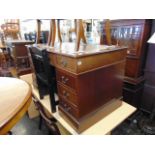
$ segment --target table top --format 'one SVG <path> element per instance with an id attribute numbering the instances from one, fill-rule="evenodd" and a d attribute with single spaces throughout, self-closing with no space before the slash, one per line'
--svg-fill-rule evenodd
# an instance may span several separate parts
<path id="1" fill-rule="evenodd" d="M 33 44 L 35 42 L 33 41 L 27 40 L 21 39 L 23 40 L 7 40 L 4 42 L 8 45 L 12 44 L 12 45 L 25 44 L 25 45 L 28 44 Z"/>
<path id="2" fill-rule="evenodd" d="M 117 51 L 122 49 L 126 49 L 128 48 L 124 46 L 120 46 L 112 45 L 111 46 L 105 45 L 89 44 L 81 44 L 79 49 L 80 50 L 76 51 L 76 44 L 74 43 L 66 42 L 61 44 L 59 43 L 55 43 L 54 47 L 49 46 L 45 44 L 34 44 L 34 46 L 36 46 L 40 48 L 46 48 L 46 50 L 50 53 L 54 53 L 62 55 L 71 57 L 75 58 L 79 58 L 81 57 L 93 55 L 105 53 L 110 52 Z"/>
<path id="3" fill-rule="evenodd" d="M 87 129 L 81 133 L 80 134 L 83 135 L 103 135 L 107 134 L 113 130 L 115 128 L 127 118 L 136 111 L 136 108 L 130 105 L 125 102 L 122 102 L 122 105 L 111 113 L 96 123 L 92 126 Z M 43 106 L 58 122 L 70 133 L 74 135 L 76 135 L 80 133 L 77 133 L 75 129 L 73 129 L 69 123 L 62 117 L 60 116 L 59 112 L 52 113 L 51 110 L 49 99 L 49 95 L 45 96 L 43 100 L 40 100 L 38 92 L 32 85 L 32 90 L 34 95 L 40 102 Z M 21 80 L 22 79 L 26 81 L 30 84 L 32 84 L 32 74 L 26 74 L 28 75 L 21 76 Z"/>
<path id="4" fill-rule="evenodd" d="M 1 131 L 6 124 L 10 122 L 17 114 L 25 105 L 30 98 L 31 96 L 31 89 L 30 85 L 25 82 L 25 81 L 15 78 L 4 77 L 0 77 L 0 133 L 1 135 Z M 20 118 L 19 116 L 18 118 Z"/>

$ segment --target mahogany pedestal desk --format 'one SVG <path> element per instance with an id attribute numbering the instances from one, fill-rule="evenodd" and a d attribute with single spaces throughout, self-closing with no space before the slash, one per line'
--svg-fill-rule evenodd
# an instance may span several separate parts
<path id="1" fill-rule="evenodd" d="M 26 83 L 26 82 L 16 78 L 14 78 L 0 77 L 0 135 L 3 134 L 7 134 L 11 129 L 23 116 L 26 113 L 29 106 L 32 100 L 31 86 Z"/>
<path id="2" fill-rule="evenodd" d="M 84 131 L 80 133 L 80 135 L 106 135 L 110 134 L 113 129 L 115 128 L 127 118 L 136 111 L 136 108 L 124 102 L 122 102 L 122 105 L 111 113 Z M 57 124 L 60 130 L 61 134 L 68 134 L 77 135 L 79 134 L 66 120 L 60 115 L 58 111 L 56 113 L 52 113 L 51 110 L 49 99 L 49 96 L 45 96 L 44 99 L 40 100 L 38 90 L 32 86 L 32 74 L 28 74 L 20 77 L 22 79 L 28 82 L 32 87 L 32 92 L 35 97 L 43 106 L 46 111 L 57 120 L 58 123 Z"/>
<path id="3" fill-rule="evenodd" d="M 51 65 L 55 66 L 57 83 L 59 102 L 58 109 L 59 107 L 59 113 L 68 120 L 77 131 L 80 132 L 84 130 L 102 118 L 101 113 L 102 109 L 113 101 L 118 100 L 122 97 L 122 91 L 124 74 L 125 62 L 127 47 L 113 46 L 82 44 L 77 52 L 75 43 L 64 43 L 60 44 L 57 44 L 53 47 L 46 47 L 47 52 L 48 52 Z M 115 109 L 122 104 L 119 100 L 115 106 Z M 43 46 L 37 45 L 37 48 L 44 48 Z"/>

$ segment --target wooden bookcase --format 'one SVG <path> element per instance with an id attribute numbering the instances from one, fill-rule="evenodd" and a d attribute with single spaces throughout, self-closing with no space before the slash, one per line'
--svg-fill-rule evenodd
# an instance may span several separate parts
<path id="1" fill-rule="evenodd" d="M 131 19 L 125 20 L 127 19 L 123 19 L 119 20 L 112 20 L 110 21 L 111 35 L 112 44 L 116 45 L 123 45 L 128 47 L 128 50 L 126 60 L 125 75 L 124 82 L 123 95 L 124 101 L 125 101 L 137 107 L 140 107 L 142 93 L 143 91 L 143 87 L 145 79 L 143 75 L 144 75 L 144 71 L 145 61 L 147 53 L 147 45 L 148 47 L 147 40 L 149 39 L 151 30 L 152 20 L 138 19 Z M 106 44 L 106 36 L 104 28 L 103 29 L 101 40 L 101 44 Z M 103 22 L 103 28 L 104 26 L 105 22 L 104 24 Z"/>

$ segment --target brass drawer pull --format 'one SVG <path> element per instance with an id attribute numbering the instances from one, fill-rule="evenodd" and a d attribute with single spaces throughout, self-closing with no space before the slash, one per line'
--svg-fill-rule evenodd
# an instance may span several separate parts
<path id="1" fill-rule="evenodd" d="M 60 61 L 60 62 L 63 67 L 67 67 L 67 61 L 63 60 Z"/>
<path id="2" fill-rule="evenodd" d="M 67 108 L 67 104 L 63 104 L 65 108 Z"/>
<path id="3" fill-rule="evenodd" d="M 70 111 L 71 109 L 71 107 L 67 107 L 66 110 L 66 111 Z"/>
<path id="4" fill-rule="evenodd" d="M 66 111 L 70 111 L 71 109 L 71 107 L 70 107 L 66 104 L 62 102 L 62 104 L 64 108 Z"/>
<path id="5" fill-rule="evenodd" d="M 68 96 L 69 98 L 69 93 L 64 90 L 63 91 L 63 96 L 67 98 Z"/>
<path id="6" fill-rule="evenodd" d="M 64 77 L 63 75 L 61 78 L 61 81 L 65 84 L 69 79 Z"/>

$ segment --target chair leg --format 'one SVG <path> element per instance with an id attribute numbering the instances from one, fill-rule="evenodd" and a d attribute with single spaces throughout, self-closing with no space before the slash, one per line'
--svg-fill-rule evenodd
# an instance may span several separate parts
<path id="1" fill-rule="evenodd" d="M 49 93 L 51 106 L 52 110 L 51 108 L 52 112 L 56 112 L 56 103 L 55 99 L 54 92 L 53 88 L 49 88 Z"/>
<path id="2" fill-rule="evenodd" d="M 41 100 L 45 97 L 39 92 L 39 96 Z"/>
<path id="3" fill-rule="evenodd" d="M 38 88 L 40 100 L 41 99 L 45 98 L 44 97 L 42 88 L 39 83 Z"/>
<path id="4" fill-rule="evenodd" d="M 40 114 L 39 123 L 39 130 L 41 130 L 42 126 L 42 118 Z"/>
<path id="5" fill-rule="evenodd" d="M 52 122 L 49 126 L 48 124 L 49 132 L 49 134 L 52 135 L 61 135 L 60 131 L 58 127 L 54 121 L 53 124 Z"/>
<path id="6" fill-rule="evenodd" d="M 36 76 L 36 80 L 38 88 L 39 95 L 40 99 L 43 99 L 44 97 L 42 87 L 42 85 L 38 78 Z"/>

